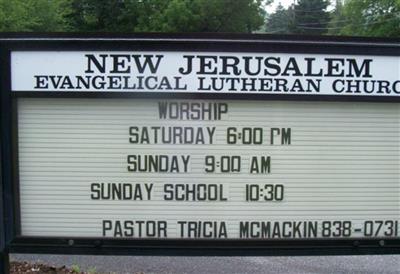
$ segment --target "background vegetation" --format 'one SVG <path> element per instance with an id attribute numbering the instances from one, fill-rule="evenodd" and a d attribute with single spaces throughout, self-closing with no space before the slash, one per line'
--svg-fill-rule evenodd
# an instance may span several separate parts
<path id="1" fill-rule="evenodd" d="M 247 33 L 256 32 L 260 33 L 334 35 L 400 37 L 400 0 L 337 0 L 333 2 L 328 0 L 296 0 L 286 9 L 280 4 L 274 13 L 269 14 L 264 10 L 273 0 L 0 0 L 0 31 L 73 32 L 90 32 L 94 31 L 109 32 L 243 32 Z"/>

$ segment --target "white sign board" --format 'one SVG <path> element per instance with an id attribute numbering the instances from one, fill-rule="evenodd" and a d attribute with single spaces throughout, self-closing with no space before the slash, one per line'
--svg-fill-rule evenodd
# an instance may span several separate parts
<path id="1" fill-rule="evenodd" d="M 396 103 L 268 101 L 157 99 L 18 98 L 18 132 L 21 232 L 23 236 L 146 238 L 209 239 L 295 239 L 400 237 L 400 105 Z M 85 53 L 36 53 L 18 52 L 13 55 L 13 90 L 62 90 L 63 86 L 45 77 L 35 80 L 37 75 L 66 75 L 73 77 L 87 70 Z M 368 70 L 363 69 L 361 73 L 394 82 L 399 78 L 399 58 L 373 57 Z M 181 63 L 161 59 L 158 72 L 174 78 Z M 182 82 L 188 85 L 185 91 L 198 91 L 198 81 L 192 77 L 182 76 Z M 334 78 L 323 77 L 320 94 L 335 94 L 327 85 L 331 85 Z M 316 71 L 321 68 L 326 73 L 326 61 L 321 57 L 315 57 Z M 165 57 L 182 59 L 184 54 L 173 53 Z M 121 59 L 118 63 L 121 70 L 128 68 Z M 344 63 L 345 74 L 349 74 L 347 61 Z M 285 55 L 280 59 L 286 64 L 289 57 Z M 40 58 L 41 66 L 33 66 Z M 109 87 L 100 91 L 112 91 Z"/>
<path id="2" fill-rule="evenodd" d="M 56 51 L 13 51 L 11 55 L 12 91 L 72 92 L 146 92 L 205 93 L 263 94 L 307 95 L 400 96 L 400 56 L 375 56 L 310 54 L 254 53 L 224 53 L 168 52 L 164 51 L 154 52 L 137 51 L 131 52 L 112 51 L 114 52 Z"/>

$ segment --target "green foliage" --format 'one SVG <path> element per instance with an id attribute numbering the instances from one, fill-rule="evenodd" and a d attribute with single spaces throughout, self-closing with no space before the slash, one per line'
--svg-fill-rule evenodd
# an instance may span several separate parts
<path id="1" fill-rule="evenodd" d="M 71 12 L 67 17 L 71 30 L 80 31 L 140 32 L 144 31 L 151 32 L 250 32 L 260 27 L 263 23 L 263 17 L 262 0 L 127 0 L 123 1 L 117 0 L 102 1 L 94 0 L 71 0 L 70 5 Z"/>
<path id="2" fill-rule="evenodd" d="M 395 37 L 400 37 L 400 0 L 336 0 L 335 9 L 330 13 L 326 11 L 330 1 L 324 0 L 299 0 L 297 5 L 284 9 L 281 5 L 273 14 L 269 16 L 267 23 L 267 32 L 278 33 L 305 34 L 326 34 L 335 35 L 358 36 Z"/>
<path id="3" fill-rule="evenodd" d="M 297 4 L 285 9 L 280 5 L 274 13 L 269 15 L 264 23 L 265 12 L 263 6 L 268 4 L 272 0 L 0 0 L 0 31 L 34 31 L 38 32 L 59 31 L 70 31 L 89 32 L 93 31 L 112 32 L 250 32 L 258 30 L 263 24 L 268 33 L 352 35 L 369 36 L 400 37 L 400 0 L 336 0 L 336 9 L 331 12 L 326 12 L 330 0 L 298 0 Z"/>
<path id="4" fill-rule="evenodd" d="M 297 4 L 291 6 L 287 9 L 285 9 L 280 5 L 274 13 L 269 16 L 267 23 L 267 32 L 278 33 L 299 34 L 320 35 L 325 33 L 330 20 L 330 14 L 326 10 L 330 3 L 328 0 L 299 0 Z"/>
<path id="5" fill-rule="evenodd" d="M 392 37 L 400 37 L 400 0 L 348 0 L 336 15 L 334 19 L 338 22 L 332 26 L 329 34 L 348 35 L 369 36 Z"/>
<path id="6" fill-rule="evenodd" d="M 73 273 L 81 273 L 81 269 L 80 269 L 79 265 L 74 264 L 74 265 L 71 266 L 71 269 Z"/>
<path id="7" fill-rule="evenodd" d="M 0 31 L 63 31 L 66 23 L 64 19 L 64 13 L 67 8 L 67 0 L 55 0 L 51 1 L 47 0 L 0 0 Z"/>
<path id="8" fill-rule="evenodd" d="M 292 8 L 288 9 L 286 9 L 280 4 L 279 4 L 275 12 L 268 16 L 266 28 L 268 33 L 281 34 L 287 34 L 291 33 L 292 26 L 293 22 L 293 10 Z"/>
<path id="9" fill-rule="evenodd" d="M 294 6 L 294 15 L 292 27 L 292 33 L 303 34 L 316 35 L 320 35 L 325 33 L 330 20 L 330 15 L 326 10 L 330 3 L 328 0 L 299 0 L 297 5 Z"/>
<path id="10" fill-rule="evenodd" d="M 165 32 L 250 32 L 259 28 L 263 23 L 263 17 L 262 0 L 123 0 L 29 0 L 0 0 L 0 31 L 73 31 L 132 32 L 136 31 Z"/>
<path id="11" fill-rule="evenodd" d="M 336 0 L 336 4 L 335 9 L 331 14 L 331 20 L 329 24 L 328 25 L 328 34 L 333 35 L 338 35 L 342 25 L 343 27 L 347 21 L 346 17 L 344 16 L 343 7 L 343 2 L 340 0 Z"/>
<path id="12" fill-rule="evenodd" d="M 65 15 L 66 21 L 67 19 L 69 29 L 73 31 L 109 31 L 118 30 L 120 27 L 120 21 L 125 5 L 125 1 L 115 0 L 100 1 L 98 0 L 69 0 L 69 13 Z"/>

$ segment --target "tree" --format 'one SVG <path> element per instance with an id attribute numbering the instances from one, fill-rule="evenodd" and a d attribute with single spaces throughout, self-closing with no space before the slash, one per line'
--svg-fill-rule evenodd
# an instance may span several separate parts
<path id="1" fill-rule="evenodd" d="M 341 9 L 334 18 L 337 23 L 332 25 L 330 32 L 331 34 L 346 35 L 393 37 L 400 37 L 400 0 L 347 0 Z"/>
<path id="2" fill-rule="evenodd" d="M 92 31 L 113 32 L 139 32 L 143 31 L 154 32 L 250 32 L 257 30 L 264 22 L 264 11 L 262 4 L 271 0 L 100 0 L 0 0 L 0 31 L 81 31 L 88 32 Z"/>
<path id="3" fill-rule="evenodd" d="M 293 15 L 293 8 L 285 9 L 280 3 L 277 7 L 275 12 L 268 16 L 266 25 L 266 29 L 268 33 L 290 34 L 293 27 L 290 25 L 294 22 L 292 21 Z"/>
<path id="4" fill-rule="evenodd" d="M 151 0 L 111 0 L 107 1 L 89 0 L 71 0 L 70 5 L 71 12 L 67 17 L 71 30 L 80 31 L 121 31 L 126 32 L 130 31 L 167 32 L 250 32 L 259 28 L 263 23 L 264 18 L 262 4 L 264 0 Z"/>
<path id="5" fill-rule="evenodd" d="M 330 21 L 330 16 L 326 9 L 329 6 L 330 2 L 329 0 L 299 0 L 297 4 L 294 6 L 293 23 L 291 26 L 291 33 L 303 34 L 320 35 L 326 33 L 328 25 Z"/>
<path id="6" fill-rule="evenodd" d="M 132 27 L 136 24 L 136 21 L 129 20 L 125 22 L 123 17 L 125 11 L 129 6 L 134 1 L 109 0 L 105 1 L 93 0 L 70 0 L 69 5 L 69 12 L 65 17 L 68 23 L 69 29 L 72 31 L 100 31 L 105 32 L 122 31 L 127 28 Z M 133 12 L 130 14 L 133 19 L 138 18 L 136 14 Z M 132 9 L 128 10 L 132 11 Z"/>
<path id="7" fill-rule="evenodd" d="M 45 0 L 0 0 L 0 31 L 63 31 L 65 28 L 64 13 L 66 6 L 66 0 L 55 0 L 51 1 Z"/>
<path id="8" fill-rule="evenodd" d="M 347 21 L 348 21 L 345 16 L 343 11 L 344 7 L 343 4 L 343 0 L 336 0 L 336 3 L 335 8 L 331 14 L 331 20 L 329 24 L 328 25 L 328 34 L 331 35 L 338 35 L 339 31 L 343 25 L 344 26 Z"/>

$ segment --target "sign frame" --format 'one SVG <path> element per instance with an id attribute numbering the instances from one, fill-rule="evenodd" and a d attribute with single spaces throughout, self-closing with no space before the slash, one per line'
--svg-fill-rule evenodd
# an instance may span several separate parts
<path id="1" fill-rule="evenodd" d="M 171 98 L 171 93 L 158 93 L 86 92 L 36 92 L 27 91 L 11 92 L 11 52 L 17 50 L 47 51 L 77 51 L 88 50 L 121 51 L 137 50 L 150 51 L 242 52 L 266 53 L 343 54 L 385 56 L 400 56 L 400 41 L 396 39 L 381 39 L 263 35 L 203 34 L 137 34 L 133 35 L 75 34 L 6 34 L 0 38 L 1 106 L 1 194 L 0 216 L 5 218 L 0 225 L 0 249 L 4 248 L 3 254 L 14 253 L 86 254 L 105 255 L 227 256 L 302 255 L 353 255 L 376 254 L 400 254 L 400 238 L 391 239 L 387 238 L 316 239 L 304 240 L 208 240 L 198 239 L 194 240 L 184 239 L 128 239 L 90 238 L 31 237 L 21 236 L 20 229 L 18 151 L 17 99 L 21 97 L 64 98 Z M 174 99 L 205 99 L 256 100 L 324 101 L 400 103 L 400 96 L 340 96 L 320 95 L 316 96 L 268 94 L 204 94 L 193 92 L 189 93 L 172 94 Z"/>

